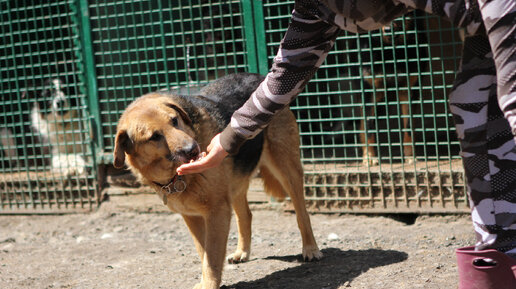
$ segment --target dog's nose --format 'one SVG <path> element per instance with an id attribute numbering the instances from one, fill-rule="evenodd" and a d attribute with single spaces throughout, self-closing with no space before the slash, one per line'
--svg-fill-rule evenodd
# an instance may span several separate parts
<path id="1" fill-rule="evenodd" d="M 182 153 L 185 157 L 187 161 L 194 160 L 199 156 L 200 152 L 200 148 L 198 144 L 194 142 L 194 143 L 191 144 L 187 146 L 183 147 Z"/>
<path id="2" fill-rule="evenodd" d="M 63 100 L 59 100 L 58 102 L 57 100 L 55 104 L 56 108 L 56 109 L 60 109 L 64 108 L 65 104 L 65 101 Z"/>

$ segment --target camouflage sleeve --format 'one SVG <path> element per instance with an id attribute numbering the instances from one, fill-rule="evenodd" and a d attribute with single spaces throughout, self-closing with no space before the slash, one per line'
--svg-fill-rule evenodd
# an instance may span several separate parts
<path id="1" fill-rule="evenodd" d="M 230 153 L 236 153 L 244 141 L 257 135 L 269 122 L 275 113 L 286 107 L 303 89 L 323 62 L 341 30 L 359 33 L 379 28 L 408 11 L 405 5 L 393 1 L 355 0 L 297 0 L 290 24 L 282 41 L 270 72 L 264 81 L 243 106 L 234 113 L 230 123 L 222 133 L 220 138 L 222 147 Z"/>
<path id="2" fill-rule="evenodd" d="M 254 137 L 268 124 L 275 113 L 283 109 L 301 92 L 325 59 L 333 44 L 340 30 L 334 25 L 330 24 L 311 14 L 308 10 L 296 4 L 295 10 L 292 15 L 291 22 L 283 39 L 270 71 L 264 80 L 246 103 L 234 113 L 231 122 L 221 134 L 220 138 L 221 144 L 226 151 L 232 154 L 236 153 L 245 140 Z"/>

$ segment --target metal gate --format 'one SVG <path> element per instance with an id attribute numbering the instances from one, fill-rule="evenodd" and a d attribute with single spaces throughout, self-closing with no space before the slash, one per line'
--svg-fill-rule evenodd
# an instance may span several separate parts
<path id="1" fill-rule="evenodd" d="M 289 21 L 294 1 L 254 1 L 248 0 L 102 1 L 68 0 L 42 4 L 37 1 L 0 1 L 0 117 L 2 121 L 0 183 L 0 212 L 45 211 L 96 207 L 107 168 L 112 161 L 113 139 L 118 118 L 125 107 L 140 94 L 163 88 L 175 89 L 182 93 L 194 93 L 196 88 L 225 74 L 244 71 L 266 74 Z M 461 45 L 457 31 L 435 17 L 414 13 L 396 20 L 390 27 L 361 35 L 345 33 L 339 38 L 327 60 L 301 95 L 291 106 L 297 117 L 301 134 L 302 161 L 305 167 L 305 195 L 312 210 L 338 212 L 468 212 L 463 169 L 458 154 L 459 149 L 447 105 L 447 95 L 457 69 Z M 50 118 L 54 130 L 50 134 L 47 123 L 33 120 L 34 103 L 42 101 L 41 112 L 55 113 L 56 95 L 42 93 L 57 88 L 45 80 L 62 79 L 61 91 L 72 100 L 66 112 L 75 111 L 73 116 Z M 73 171 L 79 164 L 83 171 Z M 387 71 L 381 75 L 374 71 Z"/>

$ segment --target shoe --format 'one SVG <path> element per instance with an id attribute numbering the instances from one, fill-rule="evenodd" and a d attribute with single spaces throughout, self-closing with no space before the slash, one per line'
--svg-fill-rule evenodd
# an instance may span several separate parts
<path id="1" fill-rule="evenodd" d="M 493 249 L 475 251 L 475 247 L 464 247 L 456 250 L 459 278 L 459 289 L 516 289 L 516 260 L 503 253 Z"/>

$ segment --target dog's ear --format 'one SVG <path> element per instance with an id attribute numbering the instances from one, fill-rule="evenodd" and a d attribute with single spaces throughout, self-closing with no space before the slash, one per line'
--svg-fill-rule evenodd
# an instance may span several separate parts
<path id="1" fill-rule="evenodd" d="M 166 105 L 171 108 L 177 111 L 178 112 L 185 123 L 186 125 L 190 126 L 192 123 L 192 121 L 188 115 L 185 110 L 184 110 L 180 107 L 176 105 L 171 103 L 167 103 Z"/>
<path id="2" fill-rule="evenodd" d="M 130 154 L 134 152 L 134 146 L 133 142 L 129 137 L 126 130 L 121 130 L 119 131 L 118 131 L 115 139 L 114 158 L 113 164 L 115 168 L 121 168 L 124 166 L 125 162 L 125 153 L 126 153 Z"/>

